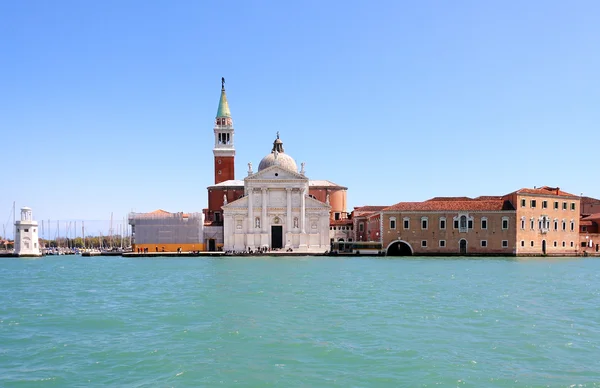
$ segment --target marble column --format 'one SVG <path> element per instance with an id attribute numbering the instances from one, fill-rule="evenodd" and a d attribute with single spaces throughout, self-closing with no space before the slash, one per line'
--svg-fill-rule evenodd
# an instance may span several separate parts
<path id="1" fill-rule="evenodd" d="M 261 224 L 261 228 L 263 233 L 267 233 L 267 201 L 268 189 L 266 188 L 262 188 L 262 211 Z"/>
<path id="2" fill-rule="evenodd" d="M 254 227 L 253 204 L 254 200 L 253 199 L 253 192 L 254 192 L 253 188 L 250 188 L 248 192 L 248 233 L 254 233 Z"/>
<path id="3" fill-rule="evenodd" d="M 301 220 L 300 218 L 301 231 L 302 233 L 306 233 L 305 225 L 306 211 L 306 210 L 305 189 L 301 189 L 300 193 L 301 197 Z"/>
<path id="4" fill-rule="evenodd" d="M 291 198 L 292 189 L 290 188 L 286 188 L 287 200 L 287 209 L 286 216 L 287 224 L 286 228 L 288 233 L 292 231 L 292 217 L 293 219 L 292 210 L 292 196 Z"/>

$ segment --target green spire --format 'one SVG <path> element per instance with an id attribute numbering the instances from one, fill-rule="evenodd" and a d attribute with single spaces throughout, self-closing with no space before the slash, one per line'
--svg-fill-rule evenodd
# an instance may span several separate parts
<path id="1" fill-rule="evenodd" d="M 220 99 L 217 113 L 216 118 L 223 117 L 231 118 L 231 114 L 229 108 L 224 86 L 225 82 L 224 78 L 222 78 L 222 86 Z"/>

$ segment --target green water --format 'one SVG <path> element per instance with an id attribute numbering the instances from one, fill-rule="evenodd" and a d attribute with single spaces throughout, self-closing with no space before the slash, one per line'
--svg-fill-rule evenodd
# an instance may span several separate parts
<path id="1" fill-rule="evenodd" d="M 600 387 L 600 260 L 584 259 L 525 260 L 412 258 L 408 259 L 306 257 L 302 258 L 148 259 L 49 257 L 42 259 L 0 259 L 0 387 L 84 387 L 95 386 L 164 387 L 232 386 L 249 387 L 457 387 Z"/>

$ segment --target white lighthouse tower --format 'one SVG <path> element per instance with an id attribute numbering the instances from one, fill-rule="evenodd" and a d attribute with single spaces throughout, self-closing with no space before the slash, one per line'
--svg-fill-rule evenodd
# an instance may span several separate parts
<path id="1" fill-rule="evenodd" d="M 41 250 L 39 246 L 38 233 L 38 225 L 37 221 L 34 221 L 32 215 L 32 209 L 28 207 L 23 207 L 21 210 L 21 219 L 15 222 L 15 239 L 14 252 L 15 256 L 28 256 L 30 257 L 41 256 Z"/>

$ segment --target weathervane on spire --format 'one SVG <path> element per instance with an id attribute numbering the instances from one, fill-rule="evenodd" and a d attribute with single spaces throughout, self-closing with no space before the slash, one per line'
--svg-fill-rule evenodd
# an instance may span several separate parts
<path id="1" fill-rule="evenodd" d="M 224 89 L 225 79 L 223 76 L 221 81 L 222 83 L 222 89 Z"/>

